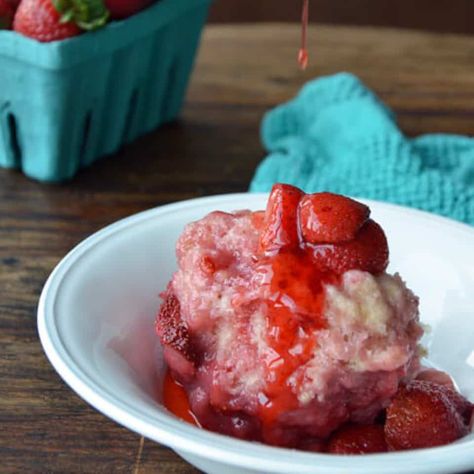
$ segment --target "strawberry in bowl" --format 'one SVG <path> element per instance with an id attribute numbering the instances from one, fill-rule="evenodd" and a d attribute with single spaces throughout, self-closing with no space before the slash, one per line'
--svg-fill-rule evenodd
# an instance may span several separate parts
<path id="1" fill-rule="evenodd" d="M 307 194 L 292 186 L 277 183 L 271 192 L 266 211 L 214 212 L 186 227 L 177 244 L 178 269 L 162 296 L 164 301 L 155 322 L 172 378 L 184 388 L 192 414 L 204 428 L 245 439 L 260 441 L 272 445 L 347 454 L 403 449 L 398 443 L 400 433 L 409 438 L 415 423 L 398 424 L 411 419 L 400 407 L 420 369 L 421 350 L 419 343 L 423 331 L 419 321 L 418 299 L 405 285 L 400 276 L 386 273 L 389 254 L 387 240 L 381 227 L 371 219 L 369 207 L 352 199 L 330 193 Z M 462 416 L 450 401 L 444 413 L 453 414 L 451 435 L 440 440 L 446 443 L 466 434 L 471 405 L 466 400 Z M 423 420 L 423 429 L 429 430 L 435 423 Z M 428 446 L 426 432 L 421 445 Z M 418 384 L 440 384 L 420 380 Z"/>

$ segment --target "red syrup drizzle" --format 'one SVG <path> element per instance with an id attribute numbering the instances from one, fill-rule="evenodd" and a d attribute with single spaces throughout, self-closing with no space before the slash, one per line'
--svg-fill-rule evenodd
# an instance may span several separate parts
<path id="1" fill-rule="evenodd" d="M 163 403 L 166 408 L 179 418 L 187 422 L 196 426 L 201 427 L 201 425 L 192 411 L 189 402 L 188 396 L 183 386 L 174 380 L 169 370 L 167 370 L 163 384 Z"/>
<path id="2" fill-rule="evenodd" d="M 309 0 L 303 0 L 302 19 L 301 18 L 302 23 L 301 40 L 301 46 L 298 53 L 298 62 L 301 69 L 304 70 L 307 68 L 308 62 L 307 39 L 307 32 L 309 13 Z"/>
<path id="3" fill-rule="evenodd" d="M 314 250 L 303 244 L 294 248 L 284 248 L 269 258 L 268 264 L 272 273 L 270 284 L 270 297 L 267 301 L 268 314 L 267 327 L 267 343 L 273 350 L 273 355 L 266 360 L 266 386 L 264 391 L 259 394 L 259 414 L 267 433 L 280 414 L 298 408 L 299 404 L 296 393 L 302 381 L 292 375 L 299 367 L 305 364 L 312 358 L 317 340 L 314 332 L 326 328 L 326 321 L 323 315 L 325 300 L 324 284 L 337 283 L 339 276 L 334 273 L 320 270 L 314 263 L 312 254 Z"/>

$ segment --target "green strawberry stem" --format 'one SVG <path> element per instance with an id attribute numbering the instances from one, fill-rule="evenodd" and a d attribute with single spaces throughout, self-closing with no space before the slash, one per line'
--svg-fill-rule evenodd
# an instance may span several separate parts
<path id="1" fill-rule="evenodd" d="M 102 0 L 52 0 L 54 6 L 61 15 L 61 22 L 75 22 L 82 30 L 94 30 L 101 27 L 106 24 L 110 14 Z"/>

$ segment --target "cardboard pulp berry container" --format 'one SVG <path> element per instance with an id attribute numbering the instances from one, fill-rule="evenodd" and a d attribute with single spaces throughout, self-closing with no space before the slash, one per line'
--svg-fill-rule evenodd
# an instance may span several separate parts
<path id="1" fill-rule="evenodd" d="M 70 178 L 81 168 L 87 166 L 98 158 L 115 152 L 124 144 L 176 117 L 180 110 L 202 30 L 211 0 L 159 0 L 147 9 L 125 20 L 110 23 L 103 29 L 66 40 L 49 43 L 41 43 L 11 31 L 0 31 L 0 167 L 21 169 L 28 176 L 41 181 L 60 181 Z"/>

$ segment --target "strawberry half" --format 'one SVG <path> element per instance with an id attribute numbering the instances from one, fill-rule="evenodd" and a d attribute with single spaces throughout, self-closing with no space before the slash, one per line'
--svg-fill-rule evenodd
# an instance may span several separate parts
<path id="1" fill-rule="evenodd" d="M 104 25 L 108 18 L 109 14 L 104 5 L 102 0 L 22 0 L 16 12 L 13 25 L 14 30 L 24 35 L 42 42 L 49 42 L 68 38 L 79 35 L 82 30 L 94 30 Z"/>
<path id="2" fill-rule="evenodd" d="M 454 403 L 446 393 L 447 388 L 438 384 L 426 381 L 416 380 L 400 388 L 387 410 L 387 415 L 385 425 L 385 436 L 387 443 L 392 450 L 400 450 L 425 448 L 444 445 L 452 442 L 467 434 L 468 429 L 462 417 Z"/>
<path id="3" fill-rule="evenodd" d="M 318 245 L 314 245 L 313 256 L 314 262 L 321 268 L 328 269 L 338 274 L 341 274 L 352 269 L 356 269 L 369 272 L 375 274 L 383 272 L 387 267 L 389 253 L 387 239 L 381 227 L 370 218 L 357 233 L 355 239 L 349 241 L 332 244 Z"/>
<path id="4" fill-rule="evenodd" d="M 0 29 L 10 29 L 13 23 L 14 13 L 15 13 L 14 8 L 7 0 L 0 0 Z"/>
<path id="5" fill-rule="evenodd" d="M 299 188 L 286 184 L 274 184 L 268 200 L 263 226 L 263 230 L 260 239 L 260 247 L 263 252 L 272 252 L 288 246 L 297 246 L 299 243 L 297 224 L 297 208 L 301 198 L 305 195 Z"/>
<path id="6" fill-rule="evenodd" d="M 329 453 L 336 454 L 362 454 L 386 452 L 388 450 L 384 435 L 384 427 L 381 425 L 361 425 L 347 424 L 333 434 L 329 440 L 327 449 Z"/>
<path id="7" fill-rule="evenodd" d="M 347 241 L 354 239 L 357 233 L 364 223 L 368 220 L 370 213 L 370 209 L 365 205 L 344 196 L 326 192 L 305 195 L 301 200 L 299 207 L 299 220 L 302 236 L 304 241 L 314 244 L 327 243 L 335 243 Z"/>

